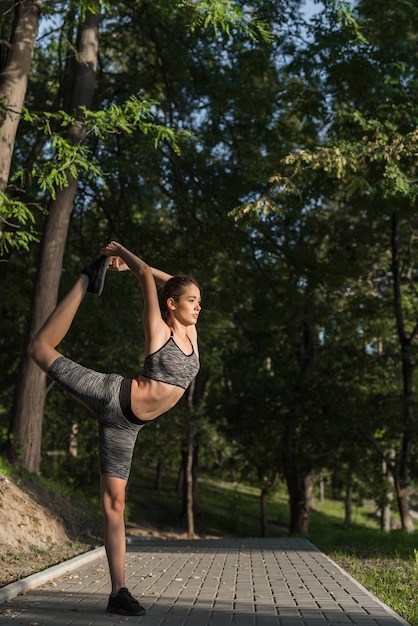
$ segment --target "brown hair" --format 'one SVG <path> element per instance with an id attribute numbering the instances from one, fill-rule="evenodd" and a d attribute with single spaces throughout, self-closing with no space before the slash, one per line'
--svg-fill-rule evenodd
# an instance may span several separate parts
<path id="1" fill-rule="evenodd" d="M 167 322 L 169 315 L 169 311 L 167 307 L 167 300 L 172 297 L 177 302 L 178 302 L 186 287 L 191 284 L 195 285 L 198 288 L 200 288 L 196 280 L 191 276 L 182 275 L 180 276 L 175 276 L 169 279 L 160 290 L 159 299 L 161 314 L 163 319 Z"/>

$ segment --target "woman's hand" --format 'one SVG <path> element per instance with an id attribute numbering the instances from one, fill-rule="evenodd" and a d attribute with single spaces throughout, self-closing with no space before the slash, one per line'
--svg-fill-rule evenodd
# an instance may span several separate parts
<path id="1" fill-rule="evenodd" d="M 114 271 L 124 271 L 129 270 L 129 268 L 125 261 L 119 256 L 122 248 L 121 244 L 115 241 L 111 241 L 101 250 L 100 254 L 106 256 L 110 257 L 110 260 L 108 269 Z"/>
<path id="2" fill-rule="evenodd" d="M 122 245 L 115 241 L 110 241 L 105 247 L 101 249 L 100 254 L 103 255 L 110 257 L 115 256 L 119 256 L 121 252 L 122 248 Z"/>
<path id="3" fill-rule="evenodd" d="M 117 272 L 129 270 L 129 268 L 125 261 L 120 257 L 116 256 L 111 256 L 109 264 L 108 269 L 112 271 L 119 271 Z"/>

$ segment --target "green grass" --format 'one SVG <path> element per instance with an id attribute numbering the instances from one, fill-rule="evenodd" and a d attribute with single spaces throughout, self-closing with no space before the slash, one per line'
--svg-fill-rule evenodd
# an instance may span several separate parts
<path id="1" fill-rule="evenodd" d="M 11 477 L 12 469 L 10 463 L 8 462 L 4 456 L 0 455 L 0 473 L 7 477 Z"/>
<path id="2" fill-rule="evenodd" d="M 318 511 L 312 513 L 308 539 L 342 567 L 361 584 L 406 620 L 411 626 L 418 626 L 418 607 L 417 600 L 418 578 L 418 539 L 415 534 L 409 535 L 401 530 L 393 530 L 389 533 L 382 533 L 371 509 L 357 506 L 353 515 L 353 527 L 348 530 L 343 527 L 344 511 L 343 503 L 328 501 L 323 505 L 318 507 Z"/>
<path id="3" fill-rule="evenodd" d="M 352 529 L 344 529 L 344 506 L 342 502 L 328 499 L 324 504 L 317 504 L 317 510 L 311 512 L 310 531 L 305 537 L 341 566 L 361 584 L 406 620 L 412 626 L 418 626 L 418 605 L 417 600 L 418 578 L 418 539 L 416 535 L 409 535 L 398 529 L 386 534 L 381 531 L 373 511 L 370 507 L 357 506 L 353 510 Z M 260 490 L 246 484 L 234 484 L 225 480 L 205 477 L 199 479 L 199 514 L 195 519 L 196 532 L 202 535 L 227 536 L 260 536 Z M 141 473 L 140 479 L 133 477 L 129 486 L 130 518 L 139 522 L 153 520 L 147 517 L 147 510 L 142 501 L 135 503 L 135 497 L 131 498 L 131 494 L 140 493 L 142 498 L 163 508 L 166 514 L 167 525 L 174 524 L 181 509 L 181 495 L 175 489 L 175 476 L 167 475 L 162 491 L 157 491 L 152 488 L 154 477 L 151 469 Z M 280 485 L 268 499 L 269 536 L 286 536 L 289 522 L 288 496 L 284 485 Z"/>
<path id="4" fill-rule="evenodd" d="M 370 527 L 355 527 L 350 530 L 346 530 L 340 526 L 331 525 L 328 529 L 314 530 L 309 533 L 308 539 L 342 567 L 361 584 L 406 620 L 412 626 L 418 626 L 418 607 L 417 600 L 418 578 L 418 560 L 416 547 L 418 543 L 416 535 L 409 535 L 400 530 L 394 530 L 389 533 L 383 533 L 378 529 Z"/>

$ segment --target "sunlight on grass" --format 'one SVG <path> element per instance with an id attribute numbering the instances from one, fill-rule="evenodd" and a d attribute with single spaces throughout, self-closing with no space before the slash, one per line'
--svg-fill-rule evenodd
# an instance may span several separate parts
<path id="1" fill-rule="evenodd" d="M 6 458 L 0 455 L 0 471 L 4 476 L 9 477 L 11 476 L 11 468 L 10 464 L 6 459 Z"/>
<path id="2" fill-rule="evenodd" d="M 418 626 L 418 608 L 416 602 L 416 589 L 418 589 L 418 566 L 415 556 L 417 538 L 413 535 L 409 535 L 400 530 L 384 533 L 379 528 L 365 527 L 359 527 L 345 530 L 340 523 L 339 528 L 331 524 L 326 533 L 323 526 L 320 531 L 312 530 L 308 536 L 311 542 L 324 552 L 342 567 L 362 585 L 406 620 L 411 626 Z"/>
<path id="3" fill-rule="evenodd" d="M 415 559 L 401 559 L 375 558 L 364 560 L 354 556 L 330 554 L 336 561 L 359 582 L 381 600 L 402 616 L 413 626 L 418 625 L 418 607 L 416 603 L 416 598 L 418 586 L 418 570 L 415 563 Z"/>

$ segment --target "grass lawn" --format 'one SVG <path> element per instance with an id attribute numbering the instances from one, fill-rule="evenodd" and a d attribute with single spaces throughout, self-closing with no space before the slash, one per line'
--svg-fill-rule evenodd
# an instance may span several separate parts
<path id="1" fill-rule="evenodd" d="M 381 532 L 377 520 L 370 508 L 356 507 L 353 513 L 353 527 L 348 530 L 343 527 L 344 513 L 343 502 L 327 500 L 311 513 L 310 531 L 305 537 L 342 567 L 366 588 L 405 619 L 412 626 L 418 626 L 418 537 L 396 529 L 387 534 Z M 199 481 L 199 505 L 200 513 L 195 519 L 196 532 L 202 535 L 229 536 L 260 536 L 260 490 L 245 484 L 236 484 L 217 478 L 201 477 Z M 131 477 L 129 493 L 141 493 L 141 497 L 164 509 L 167 525 L 178 519 L 181 508 L 181 495 L 175 490 L 174 477 L 167 477 L 160 492 L 152 488 L 154 477 L 152 470 L 142 471 L 141 478 Z M 269 498 L 268 508 L 269 536 L 286 536 L 289 521 L 288 498 L 284 485 L 280 485 Z M 142 502 L 135 505 L 135 499 L 128 496 L 130 521 L 147 521 Z"/>
<path id="2" fill-rule="evenodd" d="M 342 567 L 366 588 L 405 619 L 411 626 L 418 626 L 418 535 L 409 535 L 401 530 L 393 530 L 389 533 L 382 533 L 367 509 L 359 508 L 357 512 L 359 520 L 350 530 L 343 529 L 343 504 L 334 502 L 322 506 L 320 511 L 312 513 L 311 530 L 307 538 Z M 327 524 L 327 508 L 333 510 L 331 523 Z M 338 520 L 338 508 L 341 512 Z"/>

